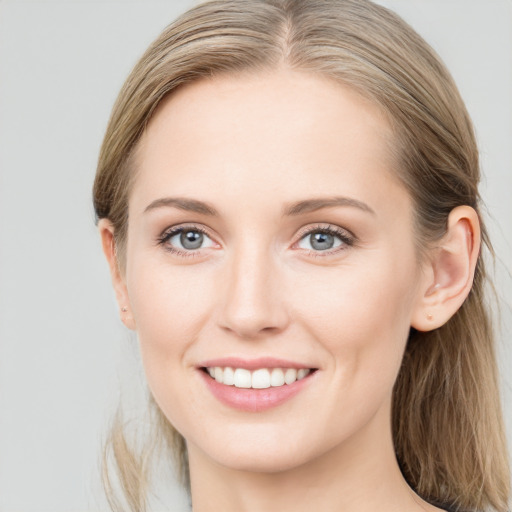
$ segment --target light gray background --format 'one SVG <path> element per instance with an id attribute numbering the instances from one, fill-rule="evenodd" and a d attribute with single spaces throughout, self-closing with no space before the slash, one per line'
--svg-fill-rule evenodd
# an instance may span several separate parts
<path id="1" fill-rule="evenodd" d="M 118 399 L 121 385 L 128 396 L 142 386 L 135 340 L 121 324 L 93 221 L 91 190 L 98 151 L 111 107 L 123 80 L 140 54 L 174 16 L 194 3 L 188 0 L 169 1 L 46 1 L 0 0 L 0 512 L 60 512 L 105 510 L 98 484 L 98 455 L 107 420 Z M 512 2 L 508 0 L 390 0 L 384 3 L 402 15 L 437 49 L 456 78 L 476 126 L 486 178 L 482 189 L 489 208 L 490 226 L 499 259 L 496 271 L 505 327 L 499 346 L 508 437 L 512 439 L 511 266 L 512 254 Z M 174 511 L 187 508 L 183 496 L 171 488 Z"/>

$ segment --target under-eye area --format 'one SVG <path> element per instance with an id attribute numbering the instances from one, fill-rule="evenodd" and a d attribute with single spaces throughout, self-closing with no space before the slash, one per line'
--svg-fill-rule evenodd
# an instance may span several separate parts
<path id="1" fill-rule="evenodd" d="M 233 386 L 238 388 L 255 389 L 266 389 L 272 387 L 279 387 L 292 384 L 307 377 L 317 371 L 317 368 L 261 368 L 252 371 L 244 368 L 222 367 L 202 367 L 201 370 L 220 383 L 229 386 Z"/>

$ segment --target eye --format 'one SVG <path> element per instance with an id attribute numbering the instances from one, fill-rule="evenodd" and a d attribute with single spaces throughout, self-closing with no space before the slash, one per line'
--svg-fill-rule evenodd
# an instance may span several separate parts
<path id="1" fill-rule="evenodd" d="M 314 254 L 317 256 L 331 255 L 347 248 L 353 245 L 355 240 L 353 236 L 347 231 L 337 227 L 331 225 L 327 226 L 316 226 L 312 229 L 310 228 L 306 231 L 301 233 L 301 238 L 297 244 L 299 248 L 307 250 L 312 253 L 324 252 L 327 254 Z"/>
<path id="2" fill-rule="evenodd" d="M 324 226 L 319 225 L 303 230 L 300 235 L 300 239 L 296 244 L 299 248 L 304 249 L 315 256 L 328 256 L 345 249 L 355 243 L 355 237 L 347 231 L 343 229 L 332 225 Z M 168 251 L 184 257 L 194 257 L 200 255 L 200 249 L 208 248 L 216 245 L 208 235 L 206 230 L 199 226 L 177 226 L 167 230 L 158 238 L 157 243 L 162 246 Z"/>
<path id="3" fill-rule="evenodd" d="M 198 251 L 197 250 L 214 246 L 214 243 L 203 228 L 196 226 L 178 226 L 170 229 L 164 232 L 158 239 L 158 243 L 164 246 L 166 250 L 184 256 L 195 256 Z"/>

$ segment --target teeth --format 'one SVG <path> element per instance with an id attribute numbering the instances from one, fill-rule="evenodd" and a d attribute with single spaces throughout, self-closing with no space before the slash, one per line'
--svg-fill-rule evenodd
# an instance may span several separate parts
<path id="1" fill-rule="evenodd" d="M 249 370 L 237 368 L 234 373 L 234 383 L 235 387 L 242 388 L 251 388 L 251 373 Z"/>
<path id="2" fill-rule="evenodd" d="M 265 389 L 271 387 L 278 387 L 292 384 L 296 381 L 305 378 L 311 371 L 310 369 L 278 368 L 268 369 L 264 368 L 253 371 L 241 368 L 224 367 L 208 367 L 207 371 L 212 378 L 221 384 L 242 388 Z"/>
<path id="3" fill-rule="evenodd" d="M 234 371 L 231 367 L 227 367 L 224 369 L 223 376 L 223 383 L 226 385 L 234 385 Z"/>
<path id="4" fill-rule="evenodd" d="M 266 369 L 260 369 L 252 372 L 252 388 L 259 389 L 269 388 L 271 385 L 270 376 L 270 372 Z"/>
<path id="5" fill-rule="evenodd" d="M 277 387 L 281 386 L 285 384 L 284 374 L 282 369 L 278 368 L 274 368 L 276 369 L 273 369 L 270 377 L 270 382 L 271 386 L 276 387 Z"/>
<path id="6" fill-rule="evenodd" d="M 291 384 L 297 380 L 297 370 L 292 368 L 285 370 L 284 379 L 286 384 Z"/>

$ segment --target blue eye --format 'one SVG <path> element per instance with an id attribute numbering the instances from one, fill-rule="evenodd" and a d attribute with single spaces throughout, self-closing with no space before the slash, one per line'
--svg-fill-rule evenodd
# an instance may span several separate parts
<path id="1" fill-rule="evenodd" d="M 297 244 L 300 248 L 305 249 L 313 253 L 317 253 L 326 252 L 326 254 L 315 254 L 315 256 L 321 256 L 333 254 L 354 244 L 354 237 L 344 230 L 331 226 L 326 227 L 318 226 L 308 230 L 302 237 Z"/>
<path id="2" fill-rule="evenodd" d="M 299 248 L 307 250 L 310 255 L 317 256 L 328 256 L 345 249 L 354 244 L 355 238 L 351 234 L 344 230 L 334 226 L 331 225 L 327 226 L 315 226 L 301 233 L 301 238 L 296 244 Z M 157 243 L 162 246 L 168 251 L 184 257 L 195 257 L 200 255 L 200 249 L 212 247 L 215 245 L 213 241 L 208 235 L 205 229 L 198 226 L 177 226 L 166 231 L 158 238 Z"/>
<path id="3" fill-rule="evenodd" d="M 208 236 L 204 229 L 197 227 L 182 227 L 174 228 L 165 232 L 158 240 L 158 243 L 164 246 L 168 251 L 179 254 L 183 256 L 194 256 L 198 249 L 210 247 L 214 245 L 212 240 Z M 206 242 L 206 246 L 202 244 Z"/>

